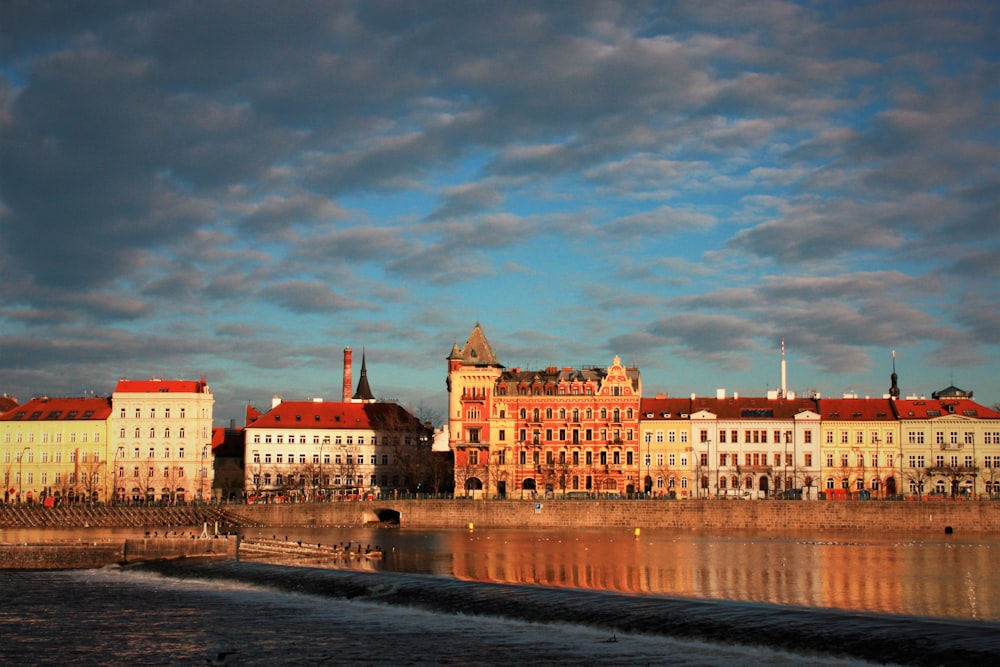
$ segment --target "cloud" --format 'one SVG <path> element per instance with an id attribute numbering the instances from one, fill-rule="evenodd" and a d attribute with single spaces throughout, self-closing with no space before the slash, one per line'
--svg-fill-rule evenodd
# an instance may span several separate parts
<path id="1" fill-rule="evenodd" d="M 445 189 L 441 194 L 442 203 L 426 217 L 429 221 L 436 221 L 465 216 L 495 207 L 503 202 L 503 195 L 494 188 L 483 184 L 471 183 Z"/>
<path id="2" fill-rule="evenodd" d="M 314 281 L 287 281 L 267 286 L 260 290 L 261 296 L 265 299 L 287 310 L 297 313 L 326 313 L 354 309 L 369 309 L 373 306 L 343 297 L 327 286 Z"/>

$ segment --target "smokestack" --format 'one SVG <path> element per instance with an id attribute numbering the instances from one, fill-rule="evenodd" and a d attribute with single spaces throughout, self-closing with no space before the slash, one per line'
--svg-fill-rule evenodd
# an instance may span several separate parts
<path id="1" fill-rule="evenodd" d="M 350 402 L 352 393 L 352 351 L 350 347 L 345 347 L 343 354 L 343 385 L 342 402 Z"/>
<path id="2" fill-rule="evenodd" d="M 785 341 L 783 337 L 781 340 L 781 396 L 784 397 L 787 395 L 787 373 L 785 355 Z"/>

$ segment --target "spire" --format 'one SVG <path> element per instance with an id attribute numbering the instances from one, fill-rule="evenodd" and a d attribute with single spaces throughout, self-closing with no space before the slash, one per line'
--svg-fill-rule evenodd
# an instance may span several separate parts
<path id="1" fill-rule="evenodd" d="M 898 399 L 900 395 L 900 391 L 898 385 L 898 377 L 896 372 L 895 363 L 896 354 L 895 350 L 892 350 L 892 372 L 890 377 L 891 381 L 891 385 L 889 391 L 889 395 L 891 399 Z"/>
<path id="2" fill-rule="evenodd" d="M 366 361 L 364 349 L 363 348 L 362 364 L 360 378 L 358 383 L 357 390 L 353 397 L 353 401 L 368 402 L 373 402 L 375 399 L 370 388 L 367 377 Z"/>

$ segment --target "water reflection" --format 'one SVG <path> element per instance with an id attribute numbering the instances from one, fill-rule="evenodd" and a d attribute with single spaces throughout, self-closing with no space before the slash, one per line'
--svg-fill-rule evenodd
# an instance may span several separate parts
<path id="1" fill-rule="evenodd" d="M 666 530 L 644 530 L 638 538 L 626 531 L 422 530 L 371 528 L 286 528 L 249 529 L 247 534 L 329 544 L 347 541 L 380 547 L 387 552 L 383 561 L 365 561 L 366 568 L 388 571 L 437 574 L 465 580 L 600 590 L 627 593 L 757 602 L 923 616 L 1000 621 L 1000 579 L 991 573 L 1000 553 L 1000 538 L 979 536 L 965 540 L 950 536 L 938 538 L 839 536 L 824 539 L 796 534 L 681 534 Z M 0 531 L 0 542 L 35 542 L 55 539 L 86 540 L 142 534 L 132 529 L 74 529 L 62 531 L 27 529 Z M 312 562 L 308 565 L 338 567 L 337 563 Z"/>
<path id="2" fill-rule="evenodd" d="M 639 538 L 605 533 L 536 533 L 520 531 L 471 534 L 450 534 L 447 547 L 453 552 L 453 575 L 461 579 L 605 590 L 630 593 L 747 601 L 912 615 L 1000 620 L 1000 580 L 992 576 L 990 561 L 998 556 L 998 542 L 875 538 L 818 540 L 792 535 L 773 537 L 718 535 L 673 535 L 663 532 L 644 532 Z"/>

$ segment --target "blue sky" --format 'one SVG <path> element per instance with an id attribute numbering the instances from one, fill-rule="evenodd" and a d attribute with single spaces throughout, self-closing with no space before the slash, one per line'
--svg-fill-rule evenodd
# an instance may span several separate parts
<path id="1" fill-rule="evenodd" d="M 993 2 L 491 2 L 38 2 L 2 0 L 0 23 L 0 390 L 19 397 L 111 392 L 118 377 L 208 378 L 215 394 L 217 420 L 240 419 L 247 401 L 266 408 L 272 395 L 338 398 L 343 347 L 366 351 L 373 392 L 445 417 L 445 356 L 479 321 L 506 366 L 607 366 L 615 354 L 641 368 L 646 395 L 714 394 L 716 387 L 758 396 L 779 383 L 780 339 L 786 339 L 791 391 L 885 393 L 894 348 L 903 394 L 926 394 L 954 383 L 989 405 L 1000 400 L 1000 47 L 998 7 Z"/>

